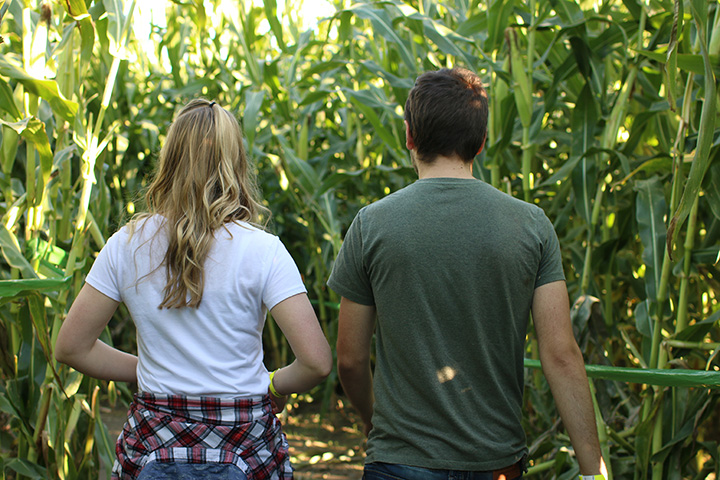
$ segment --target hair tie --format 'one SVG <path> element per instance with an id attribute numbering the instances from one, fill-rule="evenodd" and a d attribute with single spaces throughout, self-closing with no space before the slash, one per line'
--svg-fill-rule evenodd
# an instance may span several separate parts
<path id="1" fill-rule="evenodd" d="M 210 109 L 211 108 L 217 103 L 214 101 L 212 101 L 209 105 Z"/>

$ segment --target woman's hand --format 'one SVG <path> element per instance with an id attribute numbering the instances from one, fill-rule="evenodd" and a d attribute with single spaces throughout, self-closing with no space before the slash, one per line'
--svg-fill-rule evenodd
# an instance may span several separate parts
<path id="1" fill-rule="evenodd" d="M 288 400 L 288 396 L 284 396 L 278 397 L 273 394 L 269 389 L 267 394 L 269 395 L 272 407 L 272 412 L 276 415 L 280 414 L 284 409 L 286 405 Z"/>

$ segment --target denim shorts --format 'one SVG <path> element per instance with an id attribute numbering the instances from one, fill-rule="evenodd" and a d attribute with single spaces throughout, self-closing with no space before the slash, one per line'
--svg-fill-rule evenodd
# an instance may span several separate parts
<path id="1" fill-rule="evenodd" d="M 363 480 L 518 480 L 522 478 L 522 470 L 519 470 L 519 476 L 508 477 L 503 475 L 498 475 L 492 471 L 470 471 L 448 470 L 429 469 L 413 466 L 373 462 L 365 465 L 364 469 Z"/>
<path id="2" fill-rule="evenodd" d="M 234 464 L 230 464 L 208 463 L 200 464 L 173 462 L 163 462 L 151 461 L 141 470 L 137 480 L 202 480 L 211 478 L 215 480 L 248 480 L 246 475 Z"/>

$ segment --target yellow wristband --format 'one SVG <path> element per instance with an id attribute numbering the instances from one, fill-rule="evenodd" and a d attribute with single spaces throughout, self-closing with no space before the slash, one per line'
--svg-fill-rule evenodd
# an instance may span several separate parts
<path id="1" fill-rule="evenodd" d="M 274 376 L 277 371 L 277 369 L 269 374 L 270 379 L 269 388 L 270 391 L 272 395 L 276 397 L 281 398 L 285 396 L 278 393 L 273 384 L 273 380 Z"/>
<path id="2" fill-rule="evenodd" d="M 600 474 L 592 475 L 582 475 L 582 474 L 579 476 L 580 480 L 606 480 L 604 476 L 605 475 Z"/>

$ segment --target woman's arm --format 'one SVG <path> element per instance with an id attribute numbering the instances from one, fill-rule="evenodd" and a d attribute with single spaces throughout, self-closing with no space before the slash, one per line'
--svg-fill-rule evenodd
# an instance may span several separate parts
<path id="1" fill-rule="evenodd" d="M 112 317 L 119 303 L 103 294 L 88 284 L 85 284 L 73 303 L 67 316 L 59 332 L 55 346 L 55 357 L 57 361 L 64 363 L 83 373 L 98 379 L 128 382 L 136 382 L 137 357 L 111 347 L 98 339 L 103 330 Z"/>
<path id="2" fill-rule="evenodd" d="M 291 364 L 278 370 L 273 379 L 273 385 L 276 391 L 282 395 L 306 391 L 318 384 L 328 376 L 332 368 L 332 356 L 329 345 L 319 324 L 318 320 L 306 294 L 302 293 L 291 297 L 277 304 L 271 311 L 273 317 L 287 339 L 296 358 Z"/>

